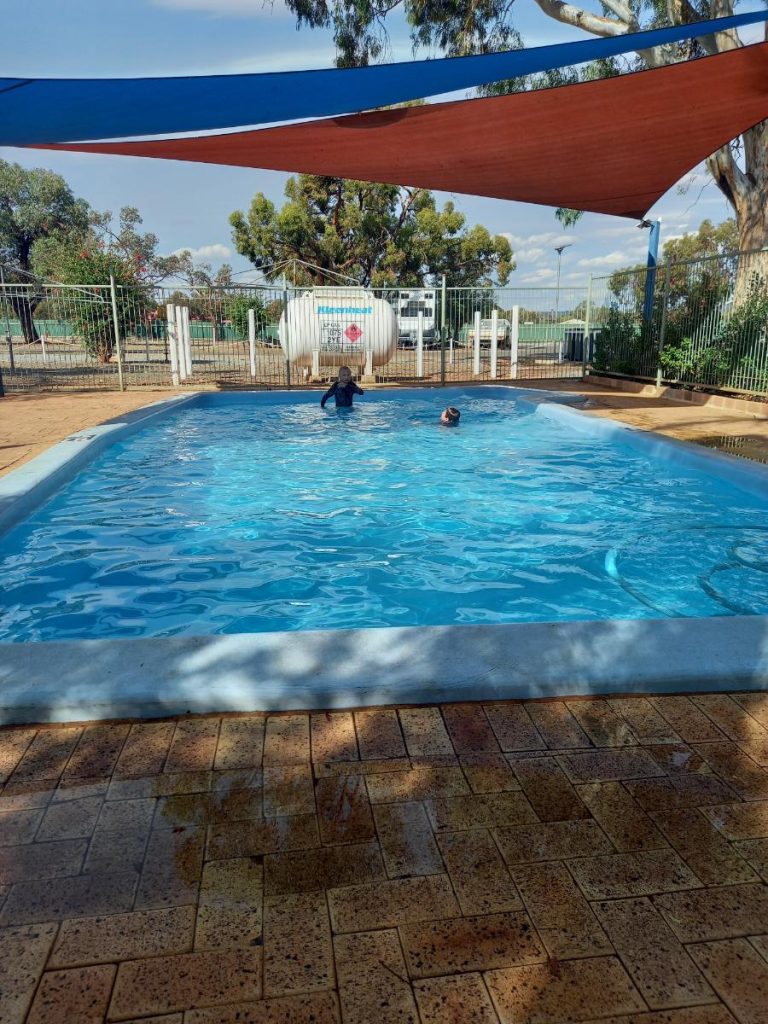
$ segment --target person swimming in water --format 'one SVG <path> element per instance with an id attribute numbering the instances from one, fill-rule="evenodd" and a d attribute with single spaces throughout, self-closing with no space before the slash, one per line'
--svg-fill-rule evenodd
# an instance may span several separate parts
<path id="1" fill-rule="evenodd" d="M 355 394 L 363 395 L 364 391 L 354 382 L 350 368 L 343 365 L 339 370 L 338 377 L 321 399 L 321 408 L 325 407 L 327 402 L 333 395 L 337 408 L 351 408 L 353 404 L 353 398 Z"/>
<path id="2" fill-rule="evenodd" d="M 457 408 L 453 407 L 448 407 L 441 413 L 440 420 L 441 425 L 450 426 L 458 426 L 461 414 Z"/>

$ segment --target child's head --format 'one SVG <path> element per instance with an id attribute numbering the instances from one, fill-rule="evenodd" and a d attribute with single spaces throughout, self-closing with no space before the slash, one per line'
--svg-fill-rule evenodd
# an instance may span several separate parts
<path id="1" fill-rule="evenodd" d="M 345 385 L 352 381 L 352 373 L 349 367 L 345 366 L 341 366 L 339 370 L 338 375 L 338 382 Z"/>
<path id="2" fill-rule="evenodd" d="M 458 425 L 460 418 L 460 411 L 454 407 L 447 407 L 441 415 L 440 419 L 442 424 L 452 426 Z"/>

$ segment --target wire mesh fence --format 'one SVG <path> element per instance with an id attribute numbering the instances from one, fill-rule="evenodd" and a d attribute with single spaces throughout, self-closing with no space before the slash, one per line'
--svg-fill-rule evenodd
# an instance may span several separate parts
<path id="1" fill-rule="evenodd" d="M 349 365 L 360 379 L 388 383 L 444 384 L 467 381 L 562 379 L 581 377 L 585 366 L 597 372 L 739 392 L 768 394 L 768 250 L 616 272 L 575 288 L 407 288 L 230 286 L 225 288 L 81 286 L 42 282 L 0 284 L 0 370 L 6 391 L 184 386 L 197 387 L 295 387 L 332 380 L 341 365 Z"/>
<path id="2" fill-rule="evenodd" d="M 587 289 L 409 288 L 372 289 L 359 287 L 289 288 L 234 286 L 223 288 L 130 288 L 118 285 L 78 286 L 36 282 L 0 285 L 0 366 L 7 391 L 168 386 L 291 387 L 333 379 L 341 365 L 350 365 L 361 378 L 382 382 L 443 384 L 456 381 L 579 377 L 582 372 L 582 350 L 574 345 L 573 335 L 583 328 Z"/>
<path id="3" fill-rule="evenodd" d="M 720 390 L 765 395 L 768 390 L 768 250 L 762 250 L 667 264 L 652 272 L 642 269 L 618 272 L 592 281 L 590 321 L 597 337 L 590 363 L 592 368 L 601 372 Z"/>

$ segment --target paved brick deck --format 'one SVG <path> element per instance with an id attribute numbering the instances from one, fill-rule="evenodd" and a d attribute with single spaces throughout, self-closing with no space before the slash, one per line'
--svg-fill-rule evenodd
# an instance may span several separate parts
<path id="1" fill-rule="evenodd" d="M 455 705 L 326 713 L 250 716 L 0 730 L 0 1021 L 4 1024 L 83 1024 L 139 1020 L 167 1024 L 541 1024 L 599 1020 L 619 1024 L 764 1024 L 768 1011 L 768 694 Z"/>

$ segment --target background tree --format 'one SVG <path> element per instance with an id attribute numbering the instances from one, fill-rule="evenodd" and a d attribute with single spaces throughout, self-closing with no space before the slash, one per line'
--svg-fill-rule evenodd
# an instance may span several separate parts
<path id="1" fill-rule="evenodd" d="M 168 276 L 175 276 L 182 272 L 186 264 L 180 255 L 164 256 L 157 253 L 158 239 L 153 233 L 140 233 L 142 218 L 134 207 L 123 207 L 116 220 L 110 212 L 98 213 L 86 207 L 86 221 L 74 224 L 38 239 L 32 250 L 31 268 L 37 277 L 60 283 L 92 288 L 91 293 L 80 301 L 67 303 L 64 318 L 70 321 L 87 350 L 102 363 L 109 362 L 114 352 L 115 342 L 111 302 L 100 302 L 101 293 L 95 286 L 109 285 L 111 275 L 118 286 L 117 296 L 118 322 L 123 335 L 130 330 L 151 330 L 149 315 L 155 305 L 153 293 L 155 286 Z M 55 300 L 47 299 L 46 308 L 55 304 Z"/>
<path id="2" fill-rule="evenodd" d="M 505 284 L 515 266 L 509 241 L 479 225 L 467 228 L 464 216 L 449 201 L 439 210 L 431 191 L 333 178 L 301 175 L 289 178 L 284 192 L 288 200 L 280 210 L 260 192 L 254 197 L 247 215 L 238 210 L 230 216 L 236 250 L 264 270 L 267 280 L 276 280 L 291 260 L 300 260 L 313 266 L 292 265 L 290 275 L 294 284 L 337 285 L 340 274 L 374 287 L 423 285 L 446 274 L 451 285 Z"/>
<path id="3" fill-rule="evenodd" d="M 76 198 L 62 176 L 41 168 L 28 170 L 18 165 L 0 160 L 0 262 L 5 283 L 34 284 L 34 255 L 41 242 L 57 238 L 74 231 L 85 232 L 88 226 L 89 208 L 85 200 Z M 40 342 L 33 320 L 35 310 L 43 298 L 43 294 L 29 287 L 6 291 L 8 301 L 20 323 L 26 343 Z"/>
<path id="4" fill-rule="evenodd" d="M 729 219 L 718 225 L 713 225 L 709 219 L 705 219 L 697 230 L 667 241 L 663 246 L 662 262 L 670 265 L 670 299 L 677 303 L 684 301 L 690 283 L 697 278 L 702 293 L 707 292 L 719 299 L 733 286 L 736 260 L 724 258 L 737 252 L 739 239 L 735 219 Z M 609 291 L 618 298 L 631 299 L 637 307 L 642 307 L 645 287 L 645 264 L 617 269 L 609 279 Z M 660 274 L 657 278 L 657 290 L 662 279 Z M 694 270 L 691 265 L 694 261 L 698 264 Z M 719 257 L 708 262 L 707 257 Z"/>
<path id="5" fill-rule="evenodd" d="M 608 289 L 613 298 L 611 308 L 600 318 L 604 326 L 598 348 L 598 368 L 645 374 L 650 373 L 656 360 L 662 314 L 665 322 L 664 347 L 659 361 L 668 376 L 711 382 L 726 380 L 745 356 L 746 339 L 752 344 L 761 332 L 749 326 L 764 307 L 757 292 L 763 292 L 761 281 L 757 290 L 748 283 L 737 300 L 739 286 L 738 234 L 734 219 L 717 225 L 705 219 L 696 231 L 668 241 L 663 247 L 663 261 L 669 269 L 658 272 L 650 324 L 643 321 L 646 269 L 643 265 L 621 268 L 609 276 Z M 722 353 L 725 325 L 732 319 L 741 326 L 737 344 L 730 345 L 733 354 L 723 361 Z M 743 316 L 734 317 L 734 311 L 743 303 L 750 306 Z"/>
<path id="6" fill-rule="evenodd" d="M 205 320 L 211 323 L 214 343 L 219 340 L 220 329 L 227 315 L 222 297 L 224 290 L 232 284 L 232 267 L 225 263 L 214 273 L 210 264 L 203 262 L 195 262 L 189 249 L 178 254 L 179 266 L 174 276 L 183 281 L 190 288 L 190 293 L 184 304 L 189 304 L 191 317 Z"/>
<path id="7" fill-rule="evenodd" d="M 414 45 L 453 55 L 484 52 L 523 45 L 513 23 L 515 7 L 509 0 L 301 0 L 285 0 L 300 26 L 332 28 L 340 66 L 366 64 L 387 54 L 386 17 L 396 10 L 405 15 Z M 707 169 L 734 212 L 741 250 L 764 249 L 768 246 L 768 120 L 746 131 L 738 140 L 717 150 L 706 161 Z M 545 16 L 597 36 L 612 37 L 661 26 L 689 23 L 708 18 L 731 15 L 737 0 L 604 0 L 580 5 L 559 0 L 534 0 Z M 552 75 L 566 81 L 610 76 L 624 70 L 659 67 L 705 54 L 715 54 L 745 45 L 734 30 L 680 43 L 639 51 L 633 58 L 597 62 L 577 72 L 568 69 L 551 73 L 549 80 L 536 76 L 531 84 L 558 84 Z M 514 91 L 527 85 L 517 80 L 494 87 L 494 91 Z M 578 212 L 558 211 L 564 222 L 572 224 Z"/>

